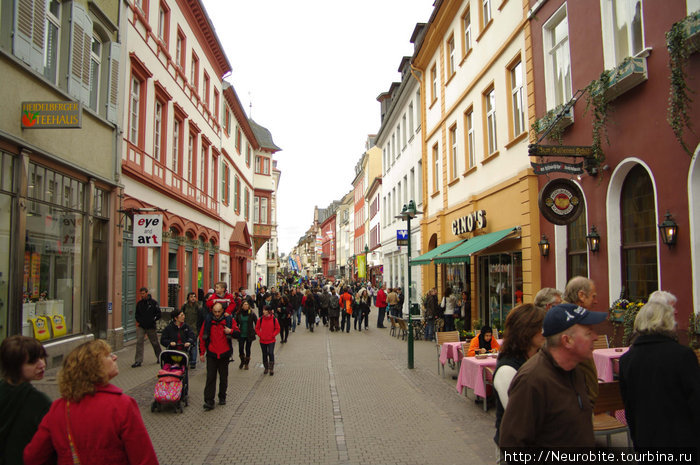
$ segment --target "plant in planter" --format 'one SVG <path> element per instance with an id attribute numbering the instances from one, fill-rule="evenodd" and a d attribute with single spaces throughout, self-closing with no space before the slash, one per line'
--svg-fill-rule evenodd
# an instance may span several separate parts
<path id="1" fill-rule="evenodd" d="M 603 139 L 609 145 L 607 130 L 608 113 L 610 108 L 607 91 L 610 86 L 610 81 L 614 70 L 604 70 L 598 79 L 592 81 L 586 88 L 587 101 L 586 103 L 585 112 L 592 111 L 592 148 L 594 158 L 598 165 L 602 164 L 605 159 L 602 143 Z"/>
<path id="2" fill-rule="evenodd" d="M 561 104 L 547 112 L 543 117 L 538 119 L 532 124 L 531 128 L 536 134 L 540 134 L 545 131 L 549 130 L 546 137 L 551 141 L 553 141 L 560 145 L 562 144 L 562 136 L 566 128 L 573 123 L 572 110 L 573 102 L 569 102 L 565 104 Z"/>
<path id="3" fill-rule="evenodd" d="M 667 120 L 677 140 L 685 152 L 692 157 L 693 153 L 684 140 L 683 136 L 686 129 L 692 131 L 690 116 L 688 112 L 692 100 L 689 95 L 692 91 L 688 86 L 686 81 L 687 77 L 686 67 L 689 55 L 695 51 L 694 47 L 688 47 L 688 39 L 693 30 L 697 29 L 697 25 L 700 20 L 700 11 L 692 14 L 683 20 L 674 24 L 666 34 L 667 47 L 669 52 L 670 81 L 669 104 L 667 112 Z"/>
<path id="4" fill-rule="evenodd" d="M 625 312 L 630 303 L 629 301 L 623 298 L 618 298 L 612 305 L 609 310 L 609 314 L 608 319 L 611 323 L 613 327 L 613 330 L 611 342 L 612 344 L 616 344 L 617 336 L 619 329 L 624 325 L 624 320 Z"/>
<path id="5" fill-rule="evenodd" d="M 635 302 L 630 302 L 625 309 L 623 323 L 624 330 L 623 337 L 623 346 L 629 346 L 631 341 L 634 330 L 634 323 L 637 314 L 641 308 L 645 303 L 641 301 Z"/>
<path id="6" fill-rule="evenodd" d="M 700 350 L 700 317 L 693 312 L 692 311 L 689 317 L 688 334 L 688 344 L 697 354 Z"/>

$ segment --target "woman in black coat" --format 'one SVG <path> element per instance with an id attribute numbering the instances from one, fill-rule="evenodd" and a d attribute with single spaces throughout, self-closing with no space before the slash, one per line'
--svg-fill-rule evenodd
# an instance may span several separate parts
<path id="1" fill-rule="evenodd" d="M 633 326 L 638 335 L 629 351 L 620 358 L 620 385 L 627 421 L 635 449 L 667 447 L 697 447 L 700 436 L 700 367 L 694 351 L 676 342 L 676 323 L 672 306 L 651 300 L 639 312 Z"/>
<path id="2" fill-rule="evenodd" d="M 235 320 L 238 327 L 241 330 L 241 334 L 238 339 L 240 364 L 238 368 L 248 370 L 248 366 L 250 361 L 251 349 L 252 342 L 256 339 L 255 326 L 257 322 L 257 317 L 251 309 L 248 300 L 242 300 L 241 309 L 236 313 Z"/>

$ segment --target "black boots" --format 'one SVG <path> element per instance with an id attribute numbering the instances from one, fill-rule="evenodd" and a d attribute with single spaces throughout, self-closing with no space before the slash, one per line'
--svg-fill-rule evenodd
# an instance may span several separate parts
<path id="1" fill-rule="evenodd" d="M 264 361 L 264 374 L 268 374 L 269 370 L 269 365 L 267 361 Z"/>
<path id="2" fill-rule="evenodd" d="M 248 370 L 249 369 L 249 365 L 250 357 L 245 357 L 244 361 L 244 365 L 243 366 L 244 370 Z"/>
<path id="3" fill-rule="evenodd" d="M 269 362 L 269 374 L 270 376 L 274 375 L 274 362 Z"/>
<path id="4" fill-rule="evenodd" d="M 241 360 L 239 366 L 239 370 L 242 369 L 243 369 L 245 362 L 245 357 L 241 356 Z"/>

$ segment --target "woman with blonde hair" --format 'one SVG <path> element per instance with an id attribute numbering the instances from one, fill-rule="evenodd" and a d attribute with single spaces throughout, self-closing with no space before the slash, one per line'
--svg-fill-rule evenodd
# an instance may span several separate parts
<path id="1" fill-rule="evenodd" d="M 157 465 L 158 461 L 135 400 L 124 393 L 109 381 L 119 374 L 116 355 L 112 353 L 109 345 L 103 339 L 84 343 L 69 353 L 58 376 L 59 389 L 61 397 L 53 403 L 48 413 L 43 419 L 35 435 L 24 451 L 24 465 L 57 463 L 61 464 L 96 463 Z"/>

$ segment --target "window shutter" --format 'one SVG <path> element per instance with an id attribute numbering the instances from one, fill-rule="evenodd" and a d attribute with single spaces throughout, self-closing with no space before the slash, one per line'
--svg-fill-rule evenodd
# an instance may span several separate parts
<path id="1" fill-rule="evenodd" d="M 119 74 L 119 64 L 121 51 L 121 47 L 120 43 L 113 42 L 110 47 L 109 68 L 109 88 L 107 110 L 107 117 L 108 121 L 117 124 L 118 114 L 117 116 L 118 106 Z"/>
<path id="2" fill-rule="evenodd" d="M 71 95 L 86 105 L 89 105 L 90 97 L 90 59 L 92 36 L 92 22 L 84 8 L 76 2 L 72 2 L 71 39 L 69 83 L 68 90 Z"/>
<path id="3" fill-rule="evenodd" d="M 45 12 L 46 7 L 45 0 L 16 0 L 15 5 L 15 16 L 13 43 L 13 51 L 14 55 L 29 65 L 30 67 L 38 72 L 43 73 L 44 69 Z"/>

